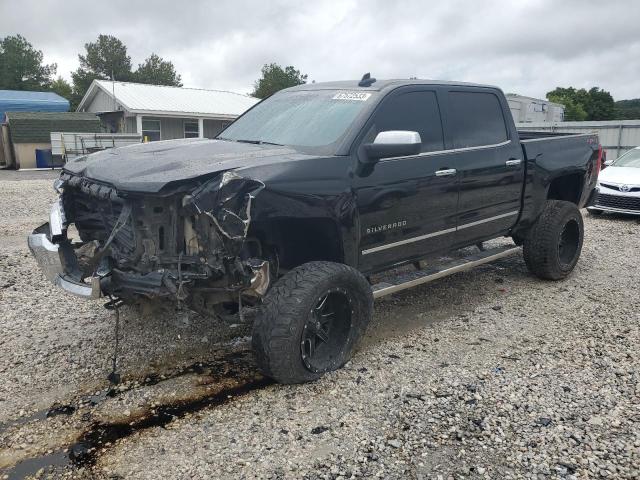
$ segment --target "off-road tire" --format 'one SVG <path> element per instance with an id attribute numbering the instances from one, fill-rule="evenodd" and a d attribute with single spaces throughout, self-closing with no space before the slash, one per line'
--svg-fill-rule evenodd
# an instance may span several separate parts
<path id="1" fill-rule="evenodd" d="M 300 383 L 316 380 L 328 371 L 340 368 L 350 359 L 358 342 L 365 332 L 373 311 L 373 298 L 370 283 L 356 270 L 343 264 L 320 261 L 314 261 L 299 266 L 285 274 L 269 291 L 258 311 L 254 325 L 252 343 L 258 365 L 265 375 L 285 384 Z M 307 320 L 319 299 L 333 288 L 347 293 L 351 311 L 351 327 L 345 335 L 344 347 L 339 350 L 332 365 L 323 371 L 312 371 L 305 366 L 301 349 L 301 343 Z"/>
<path id="2" fill-rule="evenodd" d="M 540 216 L 525 238 L 523 246 L 524 260 L 529 270 L 539 278 L 551 280 L 560 280 L 569 275 L 574 268 L 579 258 L 583 242 L 584 229 L 582 216 L 576 205 L 568 201 L 548 200 Z M 570 254 L 563 261 L 559 246 L 567 228 L 574 232 Z"/>

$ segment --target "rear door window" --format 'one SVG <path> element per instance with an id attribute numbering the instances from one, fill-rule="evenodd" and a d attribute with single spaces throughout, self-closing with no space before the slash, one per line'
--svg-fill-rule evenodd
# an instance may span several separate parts
<path id="1" fill-rule="evenodd" d="M 439 108 L 435 92 L 431 91 L 414 91 L 392 95 L 385 99 L 375 115 L 373 128 L 369 131 L 367 141 L 373 141 L 378 132 L 382 131 L 399 130 L 414 131 L 420 134 L 422 145 L 421 152 L 444 150 L 443 134 Z"/>
<path id="2" fill-rule="evenodd" d="M 508 140 L 507 130 L 502 109 L 497 96 L 493 93 L 475 92 L 449 92 L 449 116 L 451 124 L 454 148 L 463 148 L 498 144 Z"/>

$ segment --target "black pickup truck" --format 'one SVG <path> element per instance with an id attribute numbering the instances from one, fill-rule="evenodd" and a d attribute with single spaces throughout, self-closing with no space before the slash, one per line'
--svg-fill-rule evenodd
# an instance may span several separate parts
<path id="1" fill-rule="evenodd" d="M 69 162 L 54 186 L 61 196 L 51 209 L 50 221 L 29 235 L 30 248 L 49 279 L 71 293 L 88 298 L 107 296 L 131 302 L 165 297 L 203 313 L 242 310 L 244 304 L 257 306 L 253 342 L 258 362 L 266 374 L 284 383 L 311 381 L 349 360 L 372 315 L 373 299 L 462 269 L 461 263 L 439 270 L 417 271 L 404 280 L 370 285 L 371 274 L 476 245 L 496 237 L 510 236 L 523 251 L 527 267 L 540 278 L 556 280 L 569 275 L 578 260 L 583 242 L 583 221 L 579 209 L 588 204 L 598 176 L 602 151 L 595 135 L 554 135 L 517 131 L 503 93 L 498 88 L 465 83 L 415 80 L 379 81 L 365 75 L 362 80 L 303 85 L 280 91 L 247 111 L 215 139 L 191 139 L 154 142 L 103 151 Z M 506 255 L 503 251 L 496 254 L 480 253 L 463 263 L 470 267 Z"/>

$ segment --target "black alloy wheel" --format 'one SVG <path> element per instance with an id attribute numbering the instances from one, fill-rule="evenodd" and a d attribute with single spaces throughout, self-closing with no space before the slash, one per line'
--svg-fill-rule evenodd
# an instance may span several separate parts
<path id="1" fill-rule="evenodd" d="M 564 226 L 560 235 L 560 240 L 558 243 L 558 258 L 561 265 L 565 267 L 572 264 L 578 252 L 580 244 L 580 227 L 575 219 L 571 218 Z"/>
<path id="2" fill-rule="evenodd" d="M 579 259 L 583 243 L 584 229 L 583 218 L 577 205 L 568 201 L 548 200 L 536 222 L 527 233 L 523 243 L 523 250 L 525 262 L 530 271 L 540 278 L 551 280 L 559 280 L 567 277 L 574 269 Z"/>
<path id="3" fill-rule="evenodd" d="M 281 383 L 298 383 L 316 380 L 326 373 L 340 368 L 352 357 L 358 342 L 364 334 L 373 312 L 373 297 L 371 286 L 363 275 L 352 267 L 339 263 L 323 261 L 313 261 L 296 267 L 288 272 L 271 287 L 258 311 L 254 324 L 252 343 L 258 365 L 264 374 Z"/>
<path id="4" fill-rule="evenodd" d="M 311 311 L 304 326 L 301 341 L 301 358 L 306 368 L 310 371 L 316 373 L 322 373 L 337 368 L 336 360 L 342 358 L 341 352 L 346 348 L 352 326 L 353 300 L 347 291 L 341 288 L 333 288 L 320 297 Z"/>

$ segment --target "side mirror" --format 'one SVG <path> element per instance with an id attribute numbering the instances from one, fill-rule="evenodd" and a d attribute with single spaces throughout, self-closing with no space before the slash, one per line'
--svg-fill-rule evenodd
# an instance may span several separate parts
<path id="1" fill-rule="evenodd" d="M 421 138 L 419 132 L 397 130 L 395 131 L 383 131 L 378 133 L 373 143 L 365 144 L 364 148 L 367 158 L 367 163 L 372 163 L 380 159 L 385 158 L 415 155 L 421 152 Z"/>

